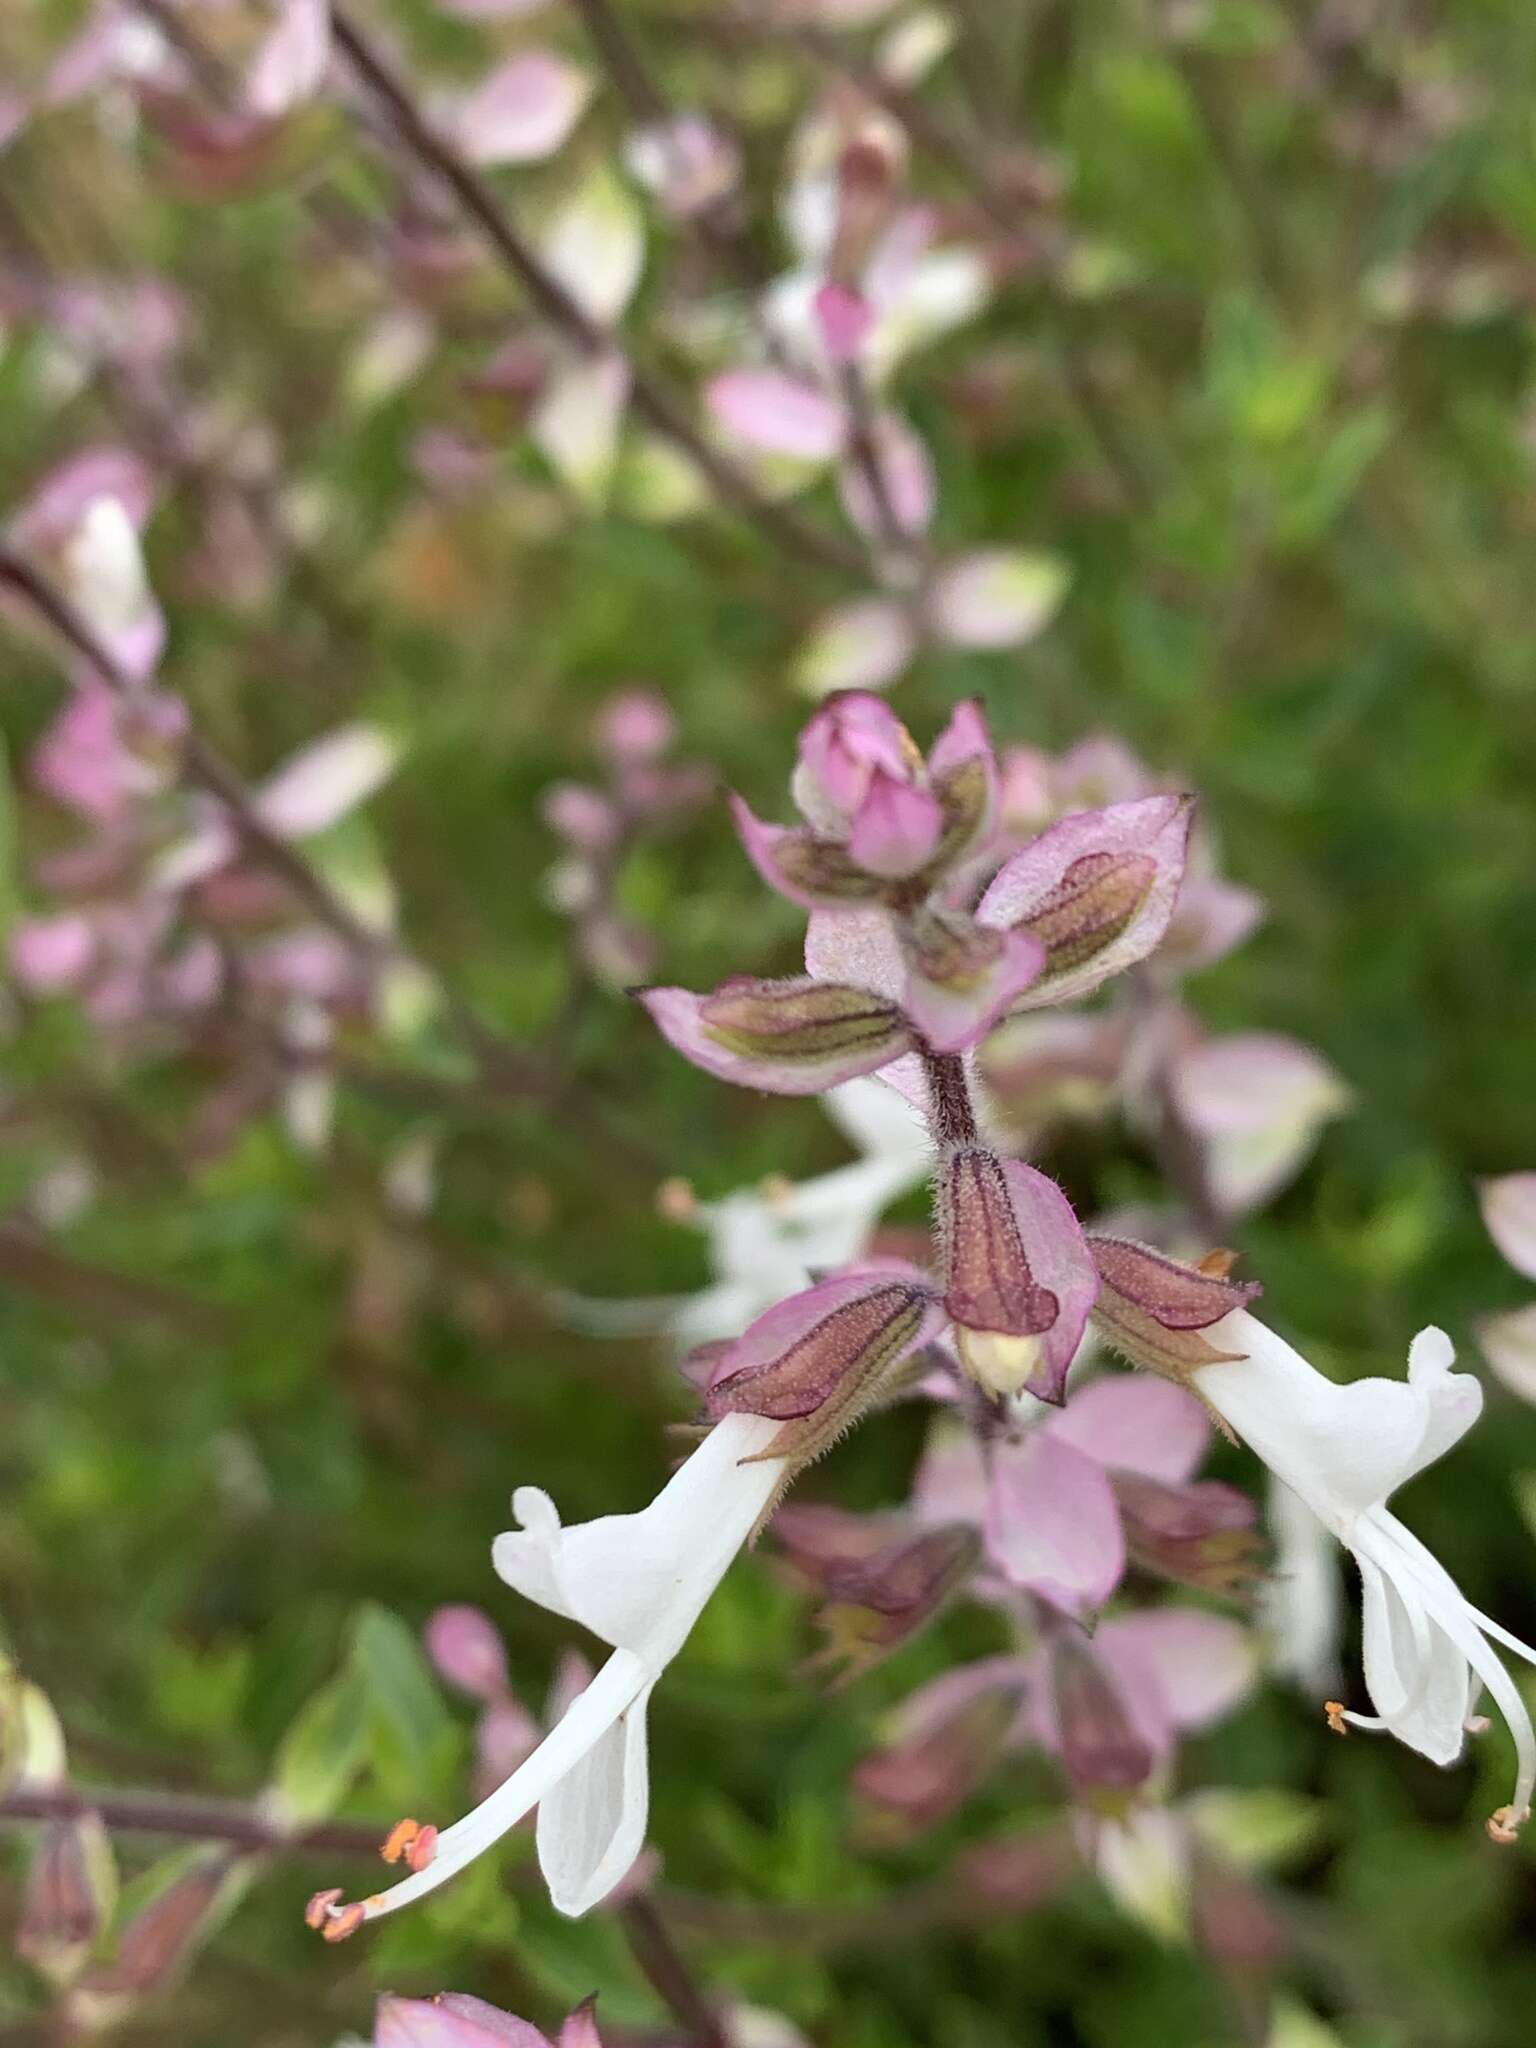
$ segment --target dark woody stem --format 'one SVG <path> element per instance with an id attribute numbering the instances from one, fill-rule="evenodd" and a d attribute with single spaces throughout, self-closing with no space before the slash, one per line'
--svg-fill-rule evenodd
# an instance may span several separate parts
<path id="1" fill-rule="evenodd" d="M 956 1054 L 934 1052 L 925 1048 L 920 1054 L 928 1087 L 931 1125 L 935 1142 L 941 1152 L 951 1147 L 976 1143 L 978 1136 L 974 1107 L 962 1059 Z"/>
<path id="2" fill-rule="evenodd" d="M 194 1798 L 164 1792 L 100 1787 L 16 1786 L 0 1800 L 0 1826 L 29 1821 L 69 1820 L 95 1813 L 111 1833 L 138 1833 L 207 1842 L 221 1842 L 241 1851 L 301 1853 L 312 1851 L 327 1856 L 376 1857 L 387 1830 L 382 1824 L 340 1820 L 324 1822 L 306 1829 L 290 1830 L 252 1804 L 213 1798 Z"/>
<path id="3" fill-rule="evenodd" d="M 655 1901 L 641 1893 L 623 1903 L 617 1914 L 638 1966 L 684 2032 L 687 2048 L 730 2048 L 723 2027 L 677 1947 Z"/>

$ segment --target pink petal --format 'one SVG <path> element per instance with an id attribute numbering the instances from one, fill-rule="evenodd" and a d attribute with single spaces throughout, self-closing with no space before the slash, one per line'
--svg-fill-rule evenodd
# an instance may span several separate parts
<path id="1" fill-rule="evenodd" d="M 704 393 L 709 410 L 734 439 L 759 452 L 813 462 L 828 461 L 842 446 L 846 422 L 842 406 L 815 386 L 779 370 L 764 368 L 722 372 L 710 381 Z"/>
<path id="2" fill-rule="evenodd" d="M 953 645 L 979 649 L 1000 649 L 1015 646 L 1034 637 L 1050 622 L 1064 597 L 1070 578 L 1065 565 L 1055 556 L 1011 550 L 988 550 L 965 556 L 940 573 L 929 595 L 929 613 L 935 632 Z"/>
<path id="3" fill-rule="evenodd" d="M 873 874 L 898 879 L 912 875 L 927 864 L 937 848 L 943 827 L 943 814 L 933 794 L 910 783 L 877 772 L 851 823 L 847 845 L 856 865 Z"/>
<path id="4" fill-rule="evenodd" d="M 1140 1374 L 1117 1374 L 1092 1381 L 1072 1394 L 1065 1407 L 1042 1425 L 1058 1440 L 1070 1443 L 1105 1466 L 1176 1484 L 1190 1478 L 1205 1452 L 1211 1431 L 1204 1409 L 1195 1398 L 1169 1382 Z"/>
<path id="5" fill-rule="evenodd" d="M 1520 1172 L 1483 1180 L 1478 1191 L 1484 1222 L 1498 1249 L 1514 1268 L 1528 1278 L 1536 1279 L 1536 1172 Z"/>
<path id="6" fill-rule="evenodd" d="M 817 324 L 829 358 L 833 363 L 845 364 L 856 360 L 863 350 L 874 322 L 874 308 L 862 293 L 844 285 L 828 283 L 819 288 L 814 297 L 813 306 Z"/>
<path id="7" fill-rule="evenodd" d="M 410 2000 L 386 1996 L 380 1999 L 376 2014 L 373 2048 L 551 2048 L 547 2038 L 537 2028 L 466 1994 L 447 1993 L 430 2000 Z"/>
<path id="8" fill-rule="evenodd" d="M 1073 1206 L 1054 1180 L 1020 1161 L 1008 1160 L 1004 1165 L 1015 1215 L 1035 1279 L 1057 1296 L 1058 1318 L 1042 1338 L 1042 1364 L 1029 1382 L 1029 1391 L 1048 1402 L 1060 1402 L 1067 1373 L 1078 1348 L 1098 1289 L 1098 1275 Z"/>
<path id="9" fill-rule="evenodd" d="M 595 2000 L 590 1999 L 571 2013 L 563 2024 L 558 2040 L 558 2048 L 603 2048 L 597 2028 L 594 2009 Z"/>
<path id="10" fill-rule="evenodd" d="M 972 1429 L 941 1420 L 930 1432 L 912 1487 L 912 1508 L 924 1522 L 938 1524 L 961 1522 L 980 1526 L 985 1512 L 988 1485 L 986 1466 L 979 1441 Z"/>
<path id="11" fill-rule="evenodd" d="M 1037 1429 L 1018 1441 L 1002 1443 L 995 1450 L 984 1531 L 988 1554 L 1010 1581 L 1073 1615 L 1100 1606 L 1118 1583 L 1125 1567 L 1124 1539 L 1113 1491 L 1101 1464 L 1070 1445 Z"/>
<path id="12" fill-rule="evenodd" d="M 455 107 L 447 126 L 459 148 L 474 162 L 483 165 L 532 162 L 547 158 L 562 146 L 585 110 L 593 89 L 588 75 L 562 57 L 545 50 L 529 50 L 501 65 Z"/>
<path id="13" fill-rule="evenodd" d="M 1022 1007 L 1075 1001 L 1152 951 L 1166 933 L 1182 881 L 1192 814 L 1190 800 L 1180 796 L 1158 796 L 1064 818 L 1006 863 L 984 894 L 977 913 L 980 922 L 1005 928 L 1025 923 L 1046 937 L 1052 953 L 1045 975 Z M 1105 879 L 1115 892 L 1104 905 L 1095 906 L 1095 891 Z"/>
<path id="14" fill-rule="evenodd" d="M 1165 1607 L 1123 1616 L 1104 1623 L 1094 1639 L 1100 1656 L 1119 1681 L 1123 1694 L 1150 1736 L 1157 1725 L 1192 1731 L 1211 1725 L 1234 1708 L 1254 1684 L 1259 1667 L 1253 1637 L 1236 1622 L 1188 1607 Z"/>

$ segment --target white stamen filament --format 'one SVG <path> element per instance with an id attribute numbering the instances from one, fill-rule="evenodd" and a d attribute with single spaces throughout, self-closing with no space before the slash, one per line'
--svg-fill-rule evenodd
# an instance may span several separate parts
<path id="1" fill-rule="evenodd" d="M 600 1740 L 654 1677 L 634 1651 L 616 1650 L 532 1755 L 477 1807 L 440 1834 L 431 1863 L 364 1903 L 364 1918 L 371 1920 L 386 1916 L 434 1890 L 495 1843 L 532 1810 Z M 332 1918 L 346 1909 L 335 1907 Z"/>

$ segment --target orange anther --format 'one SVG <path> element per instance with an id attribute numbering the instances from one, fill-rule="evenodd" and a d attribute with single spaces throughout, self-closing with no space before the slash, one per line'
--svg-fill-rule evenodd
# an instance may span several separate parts
<path id="1" fill-rule="evenodd" d="M 1492 1840 L 1503 1845 L 1513 1844 L 1517 1840 L 1520 1827 L 1529 1818 L 1530 1808 L 1517 1809 L 1509 1804 L 1496 1810 L 1486 1823 L 1486 1831 Z"/>
<path id="2" fill-rule="evenodd" d="M 326 1925 L 331 1913 L 343 1896 L 341 1887 L 316 1892 L 311 1898 L 305 1909 L 304 1917 L 307 1925 L 318 1932 Z"/>
<path id="3" fill-rule="evenodd" d="M 1343 1702 L 1335 1700 L 1325 1701 L 1325 1714 L 1328 1726 L 1332 1732 L 1345 1736 L 1348 1732 Z"/>
<path id="4" fill-rule="evenodd" d="M 350 1937 L 363 1923 L 367 1916 L 365 1906 L 360 1903 L 354 1903 L 341 1908 L 331 1908 L 331 1914 L 323 1928 L 323 1938 L 329 1943 L 338 1943 Z"/>
<path id="5" fill-rule="evenodd" d="M 412 1872 L 419 1872 L 427 1868 L 435 1857 L 438 1838 L 438 1829 L 430 1824 L 422 1826 L 406 1851 L 406 1860 Z"/>
<path id="6" fill-rule="evenodd" d="M 382 1858 L 388 1865 L 409 1857 L 412 1847 L 422 1832 L 420 1823 L 413 1818 L 404 1818 L 396 1823 L 382 1845 L 380 1852 Z"/>

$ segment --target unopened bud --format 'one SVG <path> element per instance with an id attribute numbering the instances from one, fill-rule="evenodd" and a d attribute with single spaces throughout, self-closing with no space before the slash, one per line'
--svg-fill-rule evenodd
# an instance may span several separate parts
<path id="1" fill-rule="evenodd" d="M 1218 1481 L 1203 1481 L 1174 1485 L 1131 1472 L 1118 1471 L 1110 1473 L 1131 1562 L 1141 1568 L 1175 1583 L 1229 1597 L 1245 1595 L 1262 1576 L 1266 1543 L 1256 1529 L 1257 1508 L 1251 1497 Z"/>
<path id="2" fill-rule="evenodd" d="M 884 1817 L 887 1832 L 909 1834 L 948 1818 L 980 1785 L 998 1761 L 1019 1709 L 1019 1692 L 1003 1685 L 988 1686 L 922 1717 L 921 1723 L 889 1746 L 866 1756 L 853 1770 L 851 1782 L 857 1793 Z"/>
<path id="3" fill-rule="evenodd" d="M 1026 1384 L 1041 1362 L 1042 1348 L 1038 1340 L 1057 1320 L 1060 1304 L 1055 1293 L 1036 1282 L 1026 1250 L 1004 1163 L 984 1147 L 966 1146 L 954 1151 L 942 1167 L 941 1214 L 946 1250 L 946 1307 L 953 1320 L 962 1361 L 973 1376 L 993 1393 L 1015 1393 Z"/>
<path id="4" fill-rule="evenodd" d="M 1110 1811 L 1123 1807 L 1126 1796 L 1149 1778 L 1155 1761 L 1149 1745 L 1133 1724 L 1120 1691 L 1087 1642 L 1069 1631 L 1059 1630 L 1049 1646 L 1050 1669 L 1062 1759 L 1077 1795 Z"/>
<path id="5" fill-rule="evenodd" d="M 1167 1257 L 1128 1240 L 1097 1238 L 1088 1241 L 1101 1282 L 1093 1317 L 1104 1337 L 1133 1362 L 1186 1385 L 1197 1368 L 1231 1359 L 1235 1354 L 1218 1350 L 1200 1333 L 1263 1291 L 1257 1282 L 1236 1282 Z"/>
<path id="6" fill-rule="evenodd" d="M 232 1889 L 246 1881 L 240 1858 L 223 1849 L 197 1852 L 121 1928 L 112 1960 L 89 1971 L 77 1984 L 78 1994 L 90 2002 L 109 2008 L 118 2001 L 132 2000 L 167 1989 L 178 1977 L 203 1938 L 218 1919 Z"/>
<path id="7" fill-rule="evenodd" d="M 973 1570 L 980 1557 L 980 1539 L 975 1529 L 959 1524 L 911 1533 L 886 1534 L 863 1518 L 812 1507 L 795 1512 L 781 1511 L 775 1530 L 794 1567 L 823 1598 L 816 1622 L 829 1640 L 814 1662 L 824 1666 L 841 1666 L 844 1680 L 859 1674 L 917 1634 Z"/>
<path id="8" fill-rule="evenodd" d="M 116 1874 L 111 1844 L 100 1818 L 94 1812 L 46 1824 L 33 1851 L 16 1943 L 17 1951 L 27 1962 L 57 1983 L 66 1983 L 75 1976 L 108 1923 L 116 1893 Z"/>
<path id="9" fill-rule="evenodd" d="M 801 1465 L 820 1455 L 872 1402 L 889 1389 L 906 1358 L 937 1334 L 943 1320 L 936 1299 L 924 1286 L 899 1276 L 865 1271 L 822 1282 L 766 1312 L 720 1355 L 705 1397 L 712 1418 L 734 1412 L 755 1414 L 789 1424 L 766 1455 L 793 1456 Z"/>

